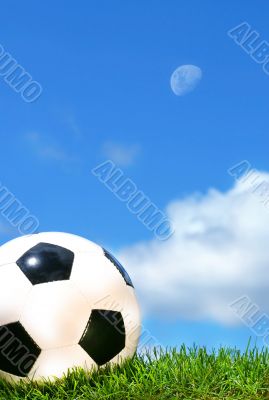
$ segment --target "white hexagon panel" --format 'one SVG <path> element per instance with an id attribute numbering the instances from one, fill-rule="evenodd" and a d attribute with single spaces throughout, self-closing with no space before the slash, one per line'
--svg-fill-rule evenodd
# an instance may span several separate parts
<path id="1" fill-rule="evenodd" d="M 27 299 L 22 313 L 20 317 L 20 321 L 27 331 L 31 332 L 31 336 L 42 349 L 48 349 L 77 344 L 84 330 L 90 315 L 91 310 L 85 298 L 73 284 L 69 281 L 57 281 L 52 283 L 46 284 L 35 285 Z"/>

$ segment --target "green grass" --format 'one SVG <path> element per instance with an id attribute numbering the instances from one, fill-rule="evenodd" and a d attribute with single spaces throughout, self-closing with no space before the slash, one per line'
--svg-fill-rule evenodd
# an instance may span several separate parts
<path id="1" fill-rule="evenodd" d="M 182 399 L 190 400 L 237 399 L 247 400 L 262 399 L 269 399 L 269 353 L 266 349 L 260 352 L 256 349 L 248 350 L 244 353 L 234 350 L 221 348 L 218 352 L 208 353 L 205 348 L 195 348 L 187 349 L 183 345 L 180 350 L 163 351 L 154 357 L 149 355 L 137 356 L 120 367 L 102 369 L 91 374 L 78 370 L 69 373 L 65 378 L 54 383 L 47 382 L 42 384 L 30 383 L 24 383 L 13 385 L 0 381 L 0 400 L 14 399 L 35 400 L 46 400 L 51 399 L 55 400 L 110 399 L 120 400 L 135 399 L 139 400 Z"/>

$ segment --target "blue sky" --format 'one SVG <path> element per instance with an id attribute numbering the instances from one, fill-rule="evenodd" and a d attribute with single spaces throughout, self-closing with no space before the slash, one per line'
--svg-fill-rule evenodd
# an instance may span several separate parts
<path id="1" fill-rule="evenodd" d="M 155 238 L 99 180 L 91 174 L 91 169 L 114 154 L 125 174 L 156 204 L 163 210 L 172 202 L 179 202 L 198 192 L 204 197 L 210 187 L 225 193 L 233 187 L 234 181 L 227 171 L 229 167 L 246 158 L 256 170 L 269 171 L 268 150 L 268 100 L 269 76 L 227 35 L 227 31 L 244 21 L 248 22 L 264 40 L 269 40 L 268 16 L 269 8 L 268 2 L 261 0 L 258 5 L 250 2 L 175 1 L 139 1 L 128 2 L 116 1 L 47 2 L 43 4 L 32 1 L 26 3 L 14 2 L 2 6 L 0 43 L 42 86 L 43 92 L 35 103 L 27 103 L 0 78 L 1 134 L 2 153 L 0 158 L 1 170 L 0 180 L 40 221 L 40 231 L 66 231 L 84 236 L 120 253 L 140 242 L 149 243 Z M 183 342 L 216 346 L 220 343 L 244 347 L 251 333 L 247 327 L 226 325 L 214 318 L 192 318 L 192 314 L 174 313 L 172 320 L 166 319 L 164 313 L 145 313 L 144 324 L 160 342 L 166 345 L 177 345 Z M 201 68 L 204 77 L 194 91 L 184 96 L 175 96 L 170 87 L 170 76 L 177 66 L 193 63 Z M 1 238 L 2 243 L 19 234 L 3 219 Z M 139 296 L 142 307 L 148 292 L 144 289 Z"/>

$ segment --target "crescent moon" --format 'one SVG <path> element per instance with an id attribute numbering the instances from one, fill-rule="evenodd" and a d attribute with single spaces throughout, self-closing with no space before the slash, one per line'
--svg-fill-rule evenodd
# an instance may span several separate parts
<path id="1" fill-rule="evenodd" d="M 175 95 L 182 96 L 194 90 L 200 81 L 202 77 L 202 70 L 198 66 L 192 65 L 182 65 L 177 68 L 172 74 L 170 80 L 171 88 Z"/>

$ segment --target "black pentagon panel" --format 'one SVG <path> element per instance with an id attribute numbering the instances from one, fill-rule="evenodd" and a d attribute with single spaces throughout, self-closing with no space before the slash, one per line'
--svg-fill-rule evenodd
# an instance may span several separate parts
<path id="1" fill-rule="evenodd" d="M 74 257 L 74 253 L 71 251 L 63 247 L 47 243 L 39 243 L 23 254 L 17 262 L 17 264 L 21 270 L 31 282 L 33 285 L 55 281 L 66 280 L 70 278 Z"/>
<path id="2" fill-rule="evenodd" d="M 125 281 L 128 286 L 134 287 L 133 285 L 130 277 L 124 268 L 118 260 L 109 252 L 103 248 L 104 254 L 106 258 L 107 258 L 111 261 L 121 274 Z"/>
<path id="3" fill-rule="evenodd" d="M 19 322 L 16 322 L 1 326 L 0 327 L 0 370 L 19 377 L 26 377 L 32 368 L 41 351 L 40 347 L 36 344 Z"/>
<path id="4" fill-rule="evenodd" d="M 91 316 L 79 344 L 99 366 L 100 366 L 108 362 L 121 352 L 121 351 L 125 346 L 125 328 L 123 318 L 121 313 L 116 311 L 100 310 L 92 310 Z"/>

